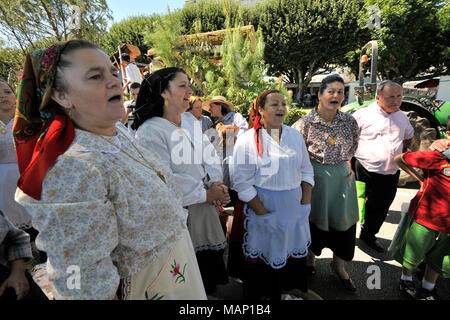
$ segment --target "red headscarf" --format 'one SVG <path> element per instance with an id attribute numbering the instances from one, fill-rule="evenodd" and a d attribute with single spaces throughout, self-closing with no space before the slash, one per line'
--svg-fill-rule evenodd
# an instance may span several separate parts
<path id="1" fill-rule="evenodd" d="M 262 158 L 263 150 L 263 145 L 261 140 L 259 134 L 260 129 L 263 128 L 263 124 L 261 122 L 262 118 L 259 112 L 259 107 L 264 107 L 261 105 L 263 99 L 268 95 L 272 93 L 278 93 L 278 90 L 266 90 L 258 96 L 253 102 L 250 110 L 249 129 L 254 127 L 255 133 L 254 137 L 257 148 L 258 154 Z"/>
<path id="2" fill-rule="evenodd" d="M 59 155 L 63 154 L 70 147 L 75 135 L 74 126 L 72 122 L 55 104 L 51 97 L 57 67 L 61 54 L 68 42 L 61 42 L 43 50 L 39 50 L 27 55 L 21 82 L 19 87 L 13 131 L 16 153 L 20 175 L 17 185 L 22 191 L 36 200 L 40 200 L 43 180 L 48 170 L 54 163 Z"/>

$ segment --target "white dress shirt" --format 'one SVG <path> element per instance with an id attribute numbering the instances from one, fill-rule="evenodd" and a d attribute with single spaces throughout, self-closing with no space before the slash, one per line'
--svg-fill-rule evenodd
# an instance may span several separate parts
<path id="1" fill-rule="evenodd" d="M 366 107 L 358 110 L 353 115 L 358 124 L 359 134 L 359 141 L 355 156 L 365 169 L 371 172 L 387 175 L 395 174 L 399 169 L 397 165 L 394 161 L 395 156 L 401 154 L 403 150 L 403 141 L 411 139 L 414 134 L 414 130 L 405 114 L 401 111 L 391 113 L 387 113 L 375 102 Z"/>
<path id="2" fill-rule="evenodd" d="M 131 82 L 130 83 L 128 86 L 130 89 L 131 84 L 135 82 L 139 83 L 139 85 L 142 81 L 142 75 L 137 66 L 132 63 L 129 63 L 125 69 L 127 81 Z"/>

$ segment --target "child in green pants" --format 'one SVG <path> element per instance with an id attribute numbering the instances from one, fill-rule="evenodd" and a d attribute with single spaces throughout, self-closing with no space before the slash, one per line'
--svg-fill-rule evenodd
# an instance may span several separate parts
<path id="1" fill-rule="evenodd" d="M 403 265 L 400 283 L 400 290 L 417 299 L 437 299 L 435 284 L 440 274 L 446 278 L 450 277 L 450 180 L 450 165 L 447 154 L 450 150 L 448 146 L 446 152 L 430 151 L 406 152 L 396 157 L 395 162 L 420 183 L 421 187 L 417 194 L 411 201 L 408 212 L 408 219 L 398 243 L 393 249 L 393 258 Z M 421 287 L 417 292 L 411 274 L 423 260 L 427 264 Z M 447 145 L 450 145 L 450 116 L 447 125 Z M 422 168 L 423 176 L 419 175 L 413 168 Z"/>

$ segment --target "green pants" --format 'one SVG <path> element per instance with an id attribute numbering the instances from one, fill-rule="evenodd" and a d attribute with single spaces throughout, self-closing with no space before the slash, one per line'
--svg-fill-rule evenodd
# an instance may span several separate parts
<path id="1" fill-rule="evenodd" d="M 400 263 L 407 269 L 412 270 L 416 269 L 419 264 L 423 261 L 433 270 L 445 278 L 450 278 L 450 238 L 449 234 L 439 232 L 426 227 L 414 222 L 408 217 L 406 223 L 400 227 L 404 228 L 403 233 L 393 251 L 393 258 Z"/>

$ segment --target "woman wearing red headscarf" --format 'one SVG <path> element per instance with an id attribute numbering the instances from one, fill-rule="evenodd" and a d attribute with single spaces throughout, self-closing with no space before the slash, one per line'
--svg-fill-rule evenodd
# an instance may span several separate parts
<path id="1" fill-rule="evenodd" d="M 92 43 L 82 40 L 57 43 L 48 49 L 35 51 L 27 56 L 19 92 L 13 131 L 20 174 L 16 199 L 31 212 L 33 225 L 40 231 L 35 244 L 48 254 L 47 270 L 52 296 L 57 299 L 207 299 L 186 223 L 187 213 L 181 206 L 181 196 L 169 167 L 164 165 L 158 155 L 140 146 L 117 124 L 124 115 L 121 84 L 116 70 L 105 53 Z"/>
<path id="2" fill-rule="evenodd" d="M 303 138 L 297 131 L 283 124 L 287 111 L 285 97 L 277 90 L 264 91 L 254 102 L 251 110 L 250 129 L 237 139 L 230 168 L 233 188 L 237 191 L 239 199 L 243 202 L 243 254 L 245 258 L 243 269 L 244 298 L 249 299 L 268 298 L 274 300 L 296 297 L 309 297 L 305 267 L 310 238 L 308 219 L 312 186 L 314 185 L 313 171 Z"/>

